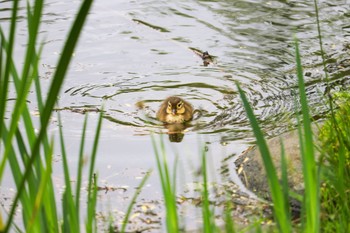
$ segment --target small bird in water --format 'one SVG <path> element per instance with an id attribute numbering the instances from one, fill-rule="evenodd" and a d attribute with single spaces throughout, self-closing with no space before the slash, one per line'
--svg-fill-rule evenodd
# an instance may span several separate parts
<path id="1" fill-rule="evenodd" d="M 212 63 L 213 63 L 213 56 L 212 56 L 206 51 L 205 53 L 204 51 L 201 57 L 203 61 L 203 65 L 206 66 L 207 66 Z"/>
<path id="2" fill-rule="evenodd" d="M 165 99 L 157 113 L 157 118 L 161 121 L 167 123 L 183 123 L 188 121 L 192 119 L 193 115 L 193 108 L 191 104 L 178 97 L 172 96 Z"/>
<path id="3" fill-rule="evenodd" d="M 203 62 L 203 66 L 207 66 L 211 64 L 215 64 L 216 62 L 216 56 L 211 55 L 208 51 L 206 51 L 204 52 L 198 49 L 192 47 L 188 48 L 193 51 L 195 54 L 201 58 Z"/>

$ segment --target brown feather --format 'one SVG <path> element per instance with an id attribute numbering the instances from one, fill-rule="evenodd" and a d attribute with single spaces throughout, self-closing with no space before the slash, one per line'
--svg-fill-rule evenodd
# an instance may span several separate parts
<path id="1" fill-rule="evenodd" d="M 157 113 L 157 117 L 160 121 L 168 123 L 182 123 L 191 120 L 193 115 L 193 108 L 191 104 L 178 97 L 172 96 L 164 100 L 160 107 L 160 108 Z M 179 109 L 178 106 L 179 105 L 181 106 Z M 183 103 L 182 106 L 181 105 L 180 103 Z M 184 111 L 183 113 L 181 112 Z"/>

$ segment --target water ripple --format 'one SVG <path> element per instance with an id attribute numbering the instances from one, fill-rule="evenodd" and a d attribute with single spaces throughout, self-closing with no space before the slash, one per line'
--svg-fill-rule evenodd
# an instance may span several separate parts
<path id="1" fill-rule="evenodd" d="M 222 134 L 225 139 L 238 139 L 250 137 L 249 123 L 236 89 L 236 81 L 242 86 L 263 128 L 269 136 L 276 135 L 287 129 L 287 125 L 294 124 L 294 114 L 299 111 L 296 106 L 298 93 L 294 54 L 293 35 L 296 34 L 300 41 L 308 95 L 313 114 L 318 116 L 328 110 L 322 103 L 326 87 L 319 49 L 313 2 L 295 1 L 282 2 L 277 0 L 265 2 L 252 0 L 248 1 L 189 1 L 185 2 L 152 0 L 145 2 L 134 2 L 123 4 L 113 20 L 107 16 L 91 14 L 92 21 L 103 22 L 103 28 L 96 31 L 97 24 L 91 23 L 85 32 L 89 39 L 81 44 L 79 63 L 85 68 L 75 67 L 72 75 L 86 78 L 79 80 L 69 79 L 65 93 L 72 106 L 84 103 L 98 104 L 105 103 L 106 117 L 118 125 L 137 128 L 137 132 L 162 129 L 162 124 L 155 119 L 156 112 L 163 99 L 171 95 L 178 95 L 190 102 L 200 112 L 188 130 L 208 135 Z M 344 65 L 349 57 L 348 50 L 343 51 L 349 26 L 344 19 L 350 10 L 348 5 L 328 1 L 320 4 L 320 14 L 329 71 L 333 89 L 340 89 L 348 82 L 338 82 L 349 76 L 348 66 Z M 188 48 L 196 48 L 216 56 L 217 60 L 213 66 L 203 67 L 201 59 Z M 90 65 L 89 60 L 95 61 Z"/>

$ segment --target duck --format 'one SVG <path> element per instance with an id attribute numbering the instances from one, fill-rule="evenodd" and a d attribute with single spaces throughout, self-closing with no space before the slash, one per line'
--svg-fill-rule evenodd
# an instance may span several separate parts
<path id="1" fill-rule="evenodd" d="M 191 120 L 193 116 L 193 108 L 191 104 L 179 97 L 175 96 L 171 96 L 164 100 L 159 109 L 157 113 L 157 119 L 165 123 L 173 124 L 176 123 L 183 123 L 187 122 Z"/>

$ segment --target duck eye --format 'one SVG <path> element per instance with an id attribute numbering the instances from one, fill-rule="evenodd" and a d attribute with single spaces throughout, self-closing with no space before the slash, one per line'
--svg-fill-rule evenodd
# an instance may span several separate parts
<path id="1" fill-rule="evenodd" d="M 177 108 L 181 108 L 183 104 L 184 103 L 180 102 L 177 104 Z"/>
<path id="2" fill-rule="evenodd" d="M 170 102 L 168 102 L 168 107 L 171 108 L 172 106 Z"/>

